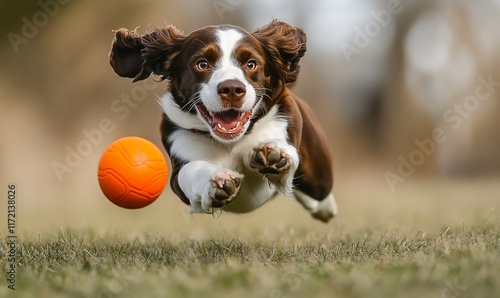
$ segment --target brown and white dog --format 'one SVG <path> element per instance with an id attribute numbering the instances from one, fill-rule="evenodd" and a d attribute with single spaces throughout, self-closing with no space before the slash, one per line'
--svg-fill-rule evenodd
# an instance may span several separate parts
<path id="1" fill-rule="evenodd" d="M 171 188 L 186 204 L 190 205 L 192 213 L 207 213 L 216 208 L 237 213 L 250 212 L 280 193 L 288 197 L 294 196 L 315 218 L 326 222 L 336 214 L 337 206 L 332 191 L 333 181 L 332 162 L 325 136 L 308 105 L 290 92 L 289 85 L 296 81 L 300 69 L 299 62 L 306 50 L 306 35 L 301 29 L 276 20 L 251 33 L 238 27 L 227 25 L 205 27 L 185 35 L 172 26 L 157 28 L 143 35 L 124 29 L 116 29 L 110 54 L 110 64 L 119 76 L 133 78 L 134 82 L 148 78 L 153 73 L 168 81 L 168 92 L 159 100 L 164 113 L 161 129 L 162 141 L 171 159 L 172 169 Z"/>

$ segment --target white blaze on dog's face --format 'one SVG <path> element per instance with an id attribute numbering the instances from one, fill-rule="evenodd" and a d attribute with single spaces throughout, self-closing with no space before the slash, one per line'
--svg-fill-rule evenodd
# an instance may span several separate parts
<path id="1" fill-rule="evenodd" d="M 234 142 L 241 138 L 249 127 L 254 108 L 260 98 L 256 89 L 258 81 L 251 82 L 252 78 L 258 77 L 259 69 L 263 67 L 264 60 L 259 52 L 260 45 L 247 34 L 233 28 L 223 28 L 214 31 L 217 56 L 205 55 L 197 59 L 194 66 L 197 72 L 209 73 L 208 80 L 200 83 L 199 96 L 195 105 L 198 113 L 198 117 L 204 121 L 213 137 L 222 142 Z"/>
<path id="2" fill-rule="evenodd" d="M 232 141 L 238 139 L 244 132 L 248 126 L 248 120 L 251 115 L 253 107 L 256 101 L 256 93 L 253 87 L 247 80 L 243 72 L 241 63 L 236 59 L 235 54 L 236 49 L 244 35 L 233 29 L 216 31 L 217 41 L 217 45 L 220 50 L 218 59 L 213 66 L 213 70 L 207 83 L 201 83 L 200 94 L 200 98 L 201 102 L 197 104 L 198 114 L 208 125 L 215 138 L 221 139 L 221 141 Z M 198 68 L 203 68 L 209 62 L 202 59 L 197 64 Z"/>

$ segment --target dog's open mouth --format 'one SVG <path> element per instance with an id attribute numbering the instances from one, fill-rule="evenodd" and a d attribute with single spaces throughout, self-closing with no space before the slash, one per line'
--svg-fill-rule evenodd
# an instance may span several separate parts
<path id="1" fill-rule="evenodd" d="M 230 109 L 225 111 L 219 112 L 212 112 L 208 111 L 206 107 L 202 103 L 198 103 L 196 106 L 199 112 L 211 127 L 214 133 L 220 137 L 224 139 L 233 139 L 239 136 L 243 132 L 245 124 L 247 123 L 253 112 L 253 108 L 246 112 L 241 112 L 234 109 Z"/>

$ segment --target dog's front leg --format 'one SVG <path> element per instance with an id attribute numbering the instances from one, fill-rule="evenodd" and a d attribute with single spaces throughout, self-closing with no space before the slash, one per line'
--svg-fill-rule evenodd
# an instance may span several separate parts
<path id="1" fill-rule="evenodd" d="M 247 166 L 267 178 L 270 183 L 274 184 L 279 192 L 288 197 L 292 196 L 293 192 L 293 178 L 299 164 L 299 158 L 297 150 L 294 146 L 288 143 L 284 140 L 274 140 L 272 141 L 263 142 L 253 147 L 248 154 L 248 158 L 246 161 Z"/>
<path id="2" fill-rule="evenodd" d="M 193 161 L 184 165 L 179 172 L 178 179 L 179 186 L 191 203 L 191 213 L 207 213 L 213 208 L 219 208 L 233 201 L 240 192 L 243 175 L 236 172 L 210 163 L 205 161 Z"/>

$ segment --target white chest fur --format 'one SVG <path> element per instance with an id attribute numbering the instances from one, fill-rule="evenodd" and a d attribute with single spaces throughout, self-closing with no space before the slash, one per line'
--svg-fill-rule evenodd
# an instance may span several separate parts
<path id="1" fill-rule="evenodd" d="M 293 151 L 294 158 L 298 163 L 298 158 L 295 148 L 287 143 L 287 130 L 288 120 L 277 116 L 277 107 L 273 107 L 269 112 L 255 124 L 252 132 L 234 144 L 229 145 L 220 143 L 208 136 L 202 135 L 186 130 L 179 130 L 173 133 L 169 138 L 169 142 L 171 143 L 170 154 L 188 163 L 190 162 L 203 161 L 213 165 L 232 170 L 245 176 L 242 183 L 242 188 L 238 197 L 230 204 L 226 205 L 223 209 L 232 212 L 248 212 L 255 209 L 273 197 L 277 192 L 276 187 L 268 182 L 266 178 L 260 174 L 249 168 L 248 160 L 254 146 L 271 141 L 279 144 L 283 147 L 292 147 L 288 149 Z M 196 127 L 194 123 L 190 124 L 186 123 L 179 123 L 184 127 Z M 172 118 L 177 117 L 175 111 Z M 168 117 L 173 111 L 169 110 Z M 193 178 L 197 176 L 193 173 Z"/>

